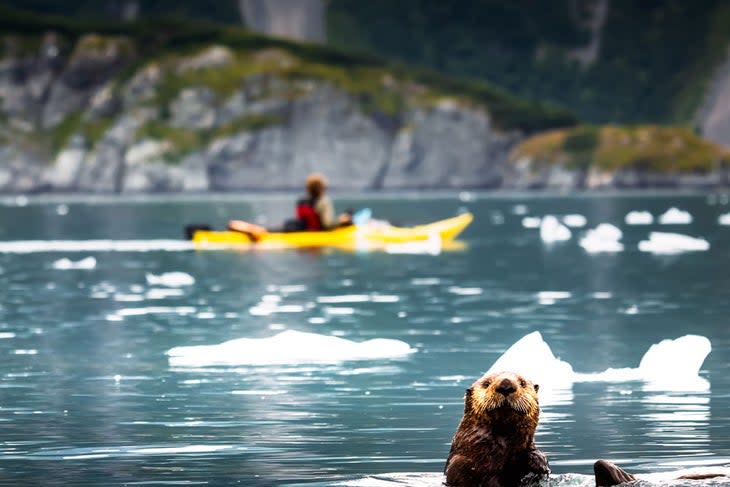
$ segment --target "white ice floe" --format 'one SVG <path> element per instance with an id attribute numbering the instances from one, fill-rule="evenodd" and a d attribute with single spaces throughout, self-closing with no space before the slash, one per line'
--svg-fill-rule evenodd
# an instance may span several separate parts
<path id="1" fill-rule="evenodd" d="M 584 227 L 587 223 L 587 219 L 583 215 L 577 214 L 570 214 L 563 216 L 562 220 L 565 225 L 569 227 L 576 228 L 580 228 Z"/>
<path id="2" fill-rule="evenodd" d="M 623 235 L 621 230 L 616 226 L 605 223 L 601 223 L 596 228 L 588 231 L 579 243 L 588 253 L 615 252 L 623 252 L 624 246 L 620 241 Z"/>
<path id="3" fill-rule="evenodd" d="M 610 368 L 602 372 L 592 373 L 576 373 L 570 364 L 556 357 L 539 332 L 532 332 L 513 344 L 489 369 L 488 373 L 506 370 L 519 373 L 541 386 L 540 394 L 550 396 L 550 390 L 568 387 L 577 382 L 615 382 L 642 381 L 654 388 L 677 391 L 688 391 L 707 390 L 710 383 L 698 375 L 703 362 L 711 350 L 711 343 L 706 337 L 697 335 L 687 335 L 674 339 L 667 339 L 652 345 L 644 355 L 637 368 Z"/>
<path id="4" fill-rule="evenodd" d="M 195 248 L 193 242 L 185 240 L 27 240 L 25 241 L 8 241 L 0 242 L 0 253 L 16 253 L 20 254 L 46 252 L 138 252 L 161 251 L 189 251 Z"/>
<path id="5" fill-rule="evenodd" d="M 528 209 L 526 205 L 522 204 L 517 204 L 512 207 L 512 213 L 516 215 L 524 215 L 527 213 Z"/>
<path id="6" fill-rule="evenodd" d="M 569 240 L 572 234 L 568 227 L 560 223 L 556 217 L 551 215 L 547 215 L 542 220 L 540 227 L 540 235 L 542 240 L 547 243 Z"/>
<path id="7" fill-rule="evenodd" d="M 730 225 L 730 213 L 725 213 L 727 214 L 723 214 L 718 217 L 718 222 L 720 225 L 724 225 L 726 226 Z"/>
<path id="8" fill-rule="evenodd" d="M 648 225 L 653 223 L 653 216 L 650 212 L 646 211 L 632 211 L 627 213 L 625 217 L 625 223 L 629 225 Z"/>
<path id="9" fill-rule="evenodd" d="M 386 244 L 384 248 L 385 252 L 391 254 L 416 254 L 439 255 L 442 249 L 442 242 L 439 233 L 431 233 L 427 240 L 414 241 L 410 242 Z"/>
<path id="10" fill-rule="evenodd" d="M 195 281 L 194 277 L 184 272 L 167 272 L 157 275 L 146 272 L 146 280 L 149 285 L 160 285 L 170 287 L 177 287 L 193 285 Z"/>
<path id="11" fill-rule="evenodd" d="M 659 217 L 659 224 L 690 224 L 692 221 L 692 215 L 688 212 L 672 207 Z"/>
<path id="12" fill-rule="evenodd" d="M 674 254 L 691 251 L 707 251 L 710 247 L 709 242 L 702 238 L 697 238 L 685 235 L 675 233 L 659 232 L 651 232 L 648 240 L 639 241 L 639 251 L 648 252 L 659 254 Z"/>
<path id="13" fill-rule="evenodd" d="M 52 267 L 55 269 L 63 270 L 76 269 L 90 270 L 95 268 L 97 263 L 96 259 L 92 255 L 83 259 L 77 261 L 73 261 L 67 258 L 62 258 L 53 262 Z"/>
<path id="14" fill-rule="evenodd" d="M 524 217 L 522 220 L 522 226 L 525 228 L 539 228 L 541 224 L 541 220 L 542 221 L 540 217 Z"/>
<path id="15" fill-rule="evenodd" d="M 357 360 L 372 360 L 402 358 L 416 351 L 401 340 L 376 338 L 361 342 L 356 342 L 338 337 L 290 330 L 265 338 L 239 338 L 215 345 L 174 347 L 167 352 L 170 365 L 174 367 L 196 367 L 229 365 L 233 366 L 250 365 L 274 365 L 316 363 L 323 364 Z"/>

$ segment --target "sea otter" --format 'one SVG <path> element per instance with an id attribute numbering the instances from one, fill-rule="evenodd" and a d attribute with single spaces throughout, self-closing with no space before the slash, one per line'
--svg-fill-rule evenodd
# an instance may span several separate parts
<path id="1" fill-rule="evenodd" d="M 457 487 L 509 487 L 535 484 L 550 473 L 547 457 L 535 446 L 534 437 L 539 418 L 538 385 L 515 373 L 509 371 L 484 375 L 467 389 L 464 398 L 464 413 L 453 439 L 445 468 L 446 485 Z"/>

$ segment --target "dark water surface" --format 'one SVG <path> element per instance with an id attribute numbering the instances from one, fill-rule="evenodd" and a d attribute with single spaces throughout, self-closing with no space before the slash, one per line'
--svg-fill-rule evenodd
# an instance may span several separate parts
<path id="1" fill-rule="evenodd" d="M 403 225 L 422 223 L 470 210 L 477 218 L 462 236 L 469 248 L 436 256 L 292 251 L 73 251 L 0 254 L 0 485 L 241 485 L 334 484 L 395 471 L 437 475 L 443 468 L 451 437 L 462 414 L 462 391 L 512 344 L 531 331 L 539 331 L 554 353 L 579 372 L 599 372 L 611 367 L 635 367 L 651 344 L 690 333 L 708 337 L 713 345 L 700 373 L 711 384 L 707 391 L 650 391 L 639 382 L 577 383 L 563 399 L 544 406 L 537 442 L 550 458 L 553 473 L 590 473 L 595 458 L 610 458 L 639 473 L 687 466 L 730 465 L 730 226 L 718 225 L 718 215 L 730 212 L 724 195 L 545 197 L 447 194 L 434 197 L 336 198 L 340 207 L 369 205 L 376 215 Z M 292 198 L 267 197 L 255 203 L 228 196 L 183 200 L 8 199 L 0 208 L 0 240 L 178 239 L 184 222 L 209 222 L 218 226 L 235 217 L 271 224 L 286 217 Z M 166 353 L 172 347 L 215 344 L 236 338 L 267 338 L 283 330 L 298 330 L 360 342 L 372 338 L 398 338 L 418 351 L 404 358 L 349 361 L 343 363 L 171 368 Z M 522 227 L 523 216 L 582 214 L 589 222 L 566 242 L 546 246 L 536 230 Z M 639 251 L 636 245 L 654 229 L 707 238 L 710 250 L 664 256 Z M 625 250 L 616 254 L 589 254 L 576 243 L 584 230 L 608 222 L 623 229 Z M 623 218 L 630 210 L 648 210 L 657 216 L 674 205 L 695 216 L 689 225 L 627 226 Z M 145 275 L 181 271 L 195 278 L 194 285 L 149 284 Z M 88 269 L 58 269 L 60 258 L 75 261 L 95 257 Z"/>

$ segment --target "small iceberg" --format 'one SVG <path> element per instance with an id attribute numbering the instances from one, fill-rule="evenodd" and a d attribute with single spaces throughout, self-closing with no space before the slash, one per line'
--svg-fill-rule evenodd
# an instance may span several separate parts
<path id="1" fill-rule="evenodd" d="M 718 223 L 721 225 L 726 226 L 730 226 L 730 213 L 725 213 L 727 214 L 723 214 L 718 217 Z"/>
<path id="2" fill-rule="evenodd" d="M 193 285 L 195 283 L 195 279 L 190 275 L 184 272 L 168 272 L 158 275 L 147 273 L 146 276 L 146 280 L 149 285 L 160 285 L 170 287 L 177 287 Z"/>
<path id="3" fill-rule="evenodd" d="M 691 251 L 707 251 L 710 247 L 709 242 L 702 238 L 697 238 L 685 235 L 675 233 L 659 232 L 651 232 L 648 240 L 639 241 L 639 250 L 643 252 L 649 252 L 657 254 L 674 254 Z"/>
<path id="4" fill-rule="evenodd" d="M 687 335 L 674 339 L 666 339 L 656 344 L 651 345 L 641 360 L 637 368 L 610 368 L 602 372 L 592 373 L 576 373 L 570 364 L 557 358 L 542 337 L 540 333 L 536 331 L 525 336 L 512 345 L 489 369 L 488 373 L 506 370 L 517 372 L 541 386 L 540 392 L 545 391 L 548 396 L 551 389 L 563 389 L 577 382 L 614 382 L 645 381 L 651 388 L 675 391 L 703 391 L 709 389 L 709 382 L 698 375 L 706 357 L 711 351 L 711 343 L 706 337 L 697 335 Z"/>
<path id="5" fill-rule="evenodd" d="M 265 338 L 239 338 L 215 345 L 174 347 L 167 352 L 170 366 L 184 367 L 266 365 L 330 364 L 358 360 L 372 360 L 401 358 L 417 351 L 401 340 L 376 338 L 361 342 L 356 342 L 338 337 L 290 330 Z"/>
<path id="6" fill-rule="evenodd" d="M 628 225 L 649 225 L 653 223 L 653 216 L 650 212 L 646 211 L 632 211 L 627 213 L 625 217 L 625 223 Z"/>
<path id="7" fill-rule="evenodd" d="M 659 217 L 659 224 L 689 224 L 693 221 L 692 215 L 688 212 L 672 207 Z"/>
<path id="8" fill-rule="evenodd" d="M 77 261 L 73 261 L 67 258 L 62 258 L 53 262 L 52 267 L 55 269 L 63 270 L 76 269 L 90 270 L 95 268 L 97 263 L 96 258 L 92 256 L 90 256 L 83 259 Z"/>
<path id="9" fill-rule="evenodd" d="M 540 235 L 542 240 L 547 243 L 550 243 L 558 241 L 565 241 L 571 239 L 572 233 L 568 227 L 560 223 L 556 217 L 551 215 L 547 215 L 542 220 L 540 227 Z"/>
<path id="10" fill-rule="evenodd" d="M 522 220 L 522 225 L 524 228 L 528 228 L 532 229 L 535 228 L 539 228 L 541 224 L 541 218 L 539 217 L 524 217 Z"/>
<path id="11" fill-rule="evenodd" d="M 563 216 L 562 220 L 565 225 L 569 227 L 576 228 L 581 228 L 587 225 L 587 219 L 583 215 L 577 214 L 571 214 Z"/>
<path id="12" fill-rule="evenodd" d="M 595 229 L 589 230 L 579 243 L 588 253 L 615 252 L 622 252 L 625 246 L 619 242 L 623 235 L 621 230 L 617 227 L 610 224 L 604 223 L 598 225 Z"/>

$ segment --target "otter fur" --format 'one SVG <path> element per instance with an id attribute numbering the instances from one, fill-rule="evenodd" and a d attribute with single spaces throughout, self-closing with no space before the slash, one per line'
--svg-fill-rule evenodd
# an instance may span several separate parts
<path id="1" fill-rule="evenodd" d="M 509 371 L 484 375 L 467 389 L 464 398 L 464 413 L 453 439 L 445 468 L 446 485 L 456 487 L 509 487 L 535 484 L 549 475 L 550 471 L 546 456 L 535 446 L 534 436 L 538 423 L 540 411 L 537 394 L 539 386 L 518 374 Z"/>
<path id="2" fill-rule="evenodd" d="M 644 480 L 653 480 L 657 482 L 665 482 L 675 480 L 702 480 L 716 478 L 726 478 L 730 477 L 730 469 L 719 467 L 713 468 L 701 468 L 691 469 L 675 472 L 667 472 L 659 474 L 651 474 L 644 476 Z M 597 487 L 608 487 L 638 480 L 643 480 L 627 472 L 610 461 L 604 460 L 597 460 L 594 465 L 595 482 Z"/>

